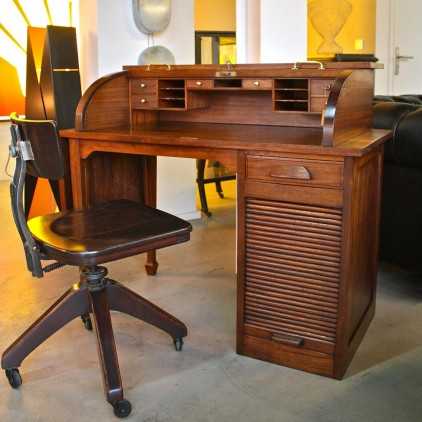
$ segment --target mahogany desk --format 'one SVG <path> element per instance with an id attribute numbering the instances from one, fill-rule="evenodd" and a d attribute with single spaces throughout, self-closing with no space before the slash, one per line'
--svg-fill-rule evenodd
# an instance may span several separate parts
<path id="1" fill-rule="evenodd" d="M 78 105 L 75 129 L 62 131 L 61 135 L 69 140 L 74 207 L 82 208 L 104 200 L 127 198 L 156 206 L 156 156 L 216 159 L 238 172 L 238 198 L 237 353 L 327 376 L 342 378 L 374 315 L 377 271 L 379 214 L 384 141 L 390 136 L 390 132 L 371 129 L 375 65 L 368 63 L 327 63 L 323 69 L 318 65 L 241 65 L 230 68 L 219 66 L 135 66 L 98 80 L 86 92 Z M 148 254 L 147 271 L 154 275 L 158 265 L 153 252 Z"/>

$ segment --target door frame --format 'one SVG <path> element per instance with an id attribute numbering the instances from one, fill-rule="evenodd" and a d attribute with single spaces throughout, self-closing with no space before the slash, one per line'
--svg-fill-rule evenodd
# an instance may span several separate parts
<path id="1" fill-rule="evenodd" d="M 393 79 L 394 57 L 394 52 L 396 37 L 396 14 L 397 0 L 376 0 L 376 55 L 382 64 L 384 64 L 384 71 L 380 70 L 376 71 L 376 94 L 389 95 L 393 95 Z"/>
<path id="2" fill-rule="evenodd" d="M 213 44 L 215 44 L 215 37 L 236 37 L 236 32 L 232 31 L 195 31 L 195 63 L 200 65 L 201 61 L 201 37 L 205 36 L 206 37 L 213 37 Z M 213 48 L 213 53 L 218 55 L 218 56 L 213 58 L 215 60 L 216 58 L 219 59 L 219 50 L 218 48 Z M 218 43 L 217 45 L 213 45 L 213 47 L 218 47 Z M 218 64 L 218 59 L 217 62 Z"/>
<path id="3" fill-rule="evenodd" d="M 400 0 L 376 0 L 377 13 L 376 24 L 376 55 L 384 65 L 384 71 L 377 71 L 376 78 L 376 94 L 391 95 L 396 95 L 394 83 L 395 59 L 395 49 L 398 45 L 397 38 L 397 17 L 399 12 Z"/>

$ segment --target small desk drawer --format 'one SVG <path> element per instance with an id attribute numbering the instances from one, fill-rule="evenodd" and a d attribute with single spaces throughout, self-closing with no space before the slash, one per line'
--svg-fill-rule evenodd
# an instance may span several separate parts
<path id="1" fill-rule="evenodd" d="M 158 80 L 148 79 L 135 79 L 131 80 L 131 90 L 132 94 L 139 94 L 141 95 L 146 94 L 153 94 L 157 93 L 158 84 Z"/>
<path id="2" fill-rule="evenodd" d="M 343 186 L 343 165 L 339 163 L 334 163 L 322 161 L 286 159 L 274 157 L 247 156 L 247 178 L 275 183 L 297 183 L 309 185 L 326 185 L 338 187 Z"/>
<path id="3" fill-rule="evenodd" d="M 214 87 L 213 80 L 203 80 L 197 79 L 199 80 L 188 80 L 186 81 L 186 85 L 188 89 L 211 89 Z"/>
<path id="4" fill-rule="evenodd" d="M 311 81 L 311 96 L 321 96 L 328 97 L 331 89 L 334 83 L 334 80 L 324 79 L 314 79 L 312 80 Z"/>
<path id="5" fill-rule="evenodd" d="M 273 85 L 273 81 L 269 79 L 265 79 L 261 80 L 257 79 L 246 79 L 242 80 L 242 86 L 244 89 L 263 90 L 271 90 Z"/>
<path id="6" fill-rule="evenodd" d="M 155 94 L 143 94 L 133 95 L 133 93 L 131 98 L 132 104 L 132 108 L 137 108 L 146 109 L 157 108 L 158 106 L 158 96 Z"/>

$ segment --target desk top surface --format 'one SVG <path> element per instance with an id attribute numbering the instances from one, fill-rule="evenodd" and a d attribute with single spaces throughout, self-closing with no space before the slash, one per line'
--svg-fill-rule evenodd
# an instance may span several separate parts
<path id="1" fill-rule="evenodd" d="M 391 136 L 390 131 L 373 129 L 358 133 L 342 144 L 333 148 L 321 147 L 321 141 L 323 134 L 322 128 L 309 128 L 251 125 L 180 122 L 161 122 L 138 129 L 131 129 L 126 127 L 109 129 L 82 131 L 71 129 L 61 130 L 60 135 L 65 138 L 96 141 L 121 142 L 154 145 L 163 145 L 194 147 L 205 149 L 246 150 L 263 152 L 292 153 L 296 152 L 323 155 L 352 156 L 362 156 Z"/>

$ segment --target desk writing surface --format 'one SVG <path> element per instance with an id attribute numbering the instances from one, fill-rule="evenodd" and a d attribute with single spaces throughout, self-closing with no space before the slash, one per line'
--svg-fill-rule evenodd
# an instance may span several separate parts
<path id="1" fill-rule="evenodd" d="M 126 127 L 88 131 L 62 130 L 61 135 L 66 138 L 120 142 L 142 143 L 156 145 L 168 145 L 184 147 L 228 149 L 233 150 L 255 150 L 273 152 L 298 152 L 305 151 L 311 153 L 327 155 L 359 156 L 366 152 L 369 147 L 374 148 L 378 143 L 383 141 L 390 136 L 390 132 L 385 130 L 367 130 L 349 139 L 346 143 L 335 148 L 322 147 L 321 142 L 323 134 L 322 128 L 312 128 L 232 124 L 221 124 L 173 122 L 160 122 L 139 128 L 133 129 Z"/>

